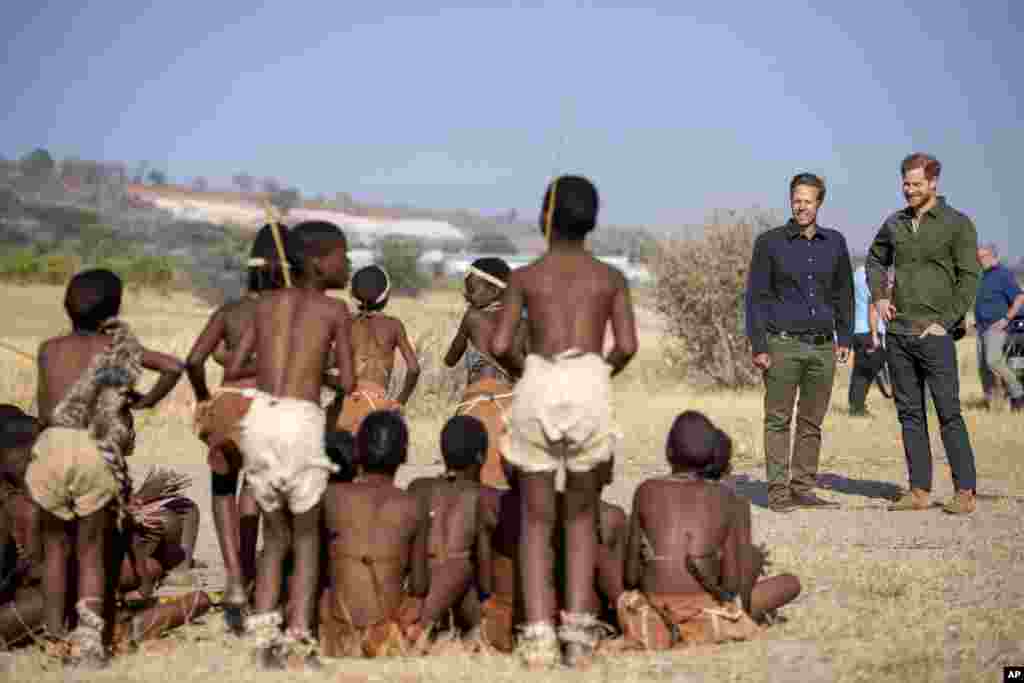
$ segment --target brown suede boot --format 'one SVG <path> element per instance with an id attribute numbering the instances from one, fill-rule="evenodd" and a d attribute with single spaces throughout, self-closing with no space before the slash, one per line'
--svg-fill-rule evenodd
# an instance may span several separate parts
<path id="1" fill-rule="evenodd" d="M 929 492 L 921 489 L 912 488 L 909 492 L 904 492 L 899 498 L 888 506 L 888 510 L 893 511 L 924 510 L 930 508 Z"/>
<path id="2" fill-rule="evenodd" d="M 976 508 L 976 499 L 974 491 L 970 490 L 958 490 L 952 499 L 943 506 L 943 511 L 950 514 L 970 514 L 974 512 Z"/>

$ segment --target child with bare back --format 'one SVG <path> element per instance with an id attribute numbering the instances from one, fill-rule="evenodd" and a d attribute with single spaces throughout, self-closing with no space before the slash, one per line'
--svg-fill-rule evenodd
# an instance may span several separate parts
<path id="1" fill-rule="evenodd" d="M 506 491 L 487 487 L 481 490 L 478 506 L 476 551 L 478 592 L 481 602 L 481 621 L 477 637 L 485 648 L 507 653 L 513 652 L 515 644 L 515 630 L 524 620 L 524 605 L 521 576 L 518 564 L 522 531 L 520 473 L 510 462 L 503 461 L 504 477 L 510 486 Z M 543 583 L 546 604 L 551 605 L 550 619 L 557 619 L 560 600 L 556 569 L 553 565 L 551 573 Z M 546 549 L 555 556 L 562 544 L 553 528 Z"/>
<path id="2" fill-rule="evenodd" d="M 444 360 L 447 367 L 453 367 L 464 357 L 467 370 L 467 384 L 456 410 L 457 415 L 471 415 L 482 421 L 488 431 L 489 449 L 480 479 L 485 485 L 504 488 L 508 486 L 501 463 L 501 440 L 506 431 L 505 416 L 511 405 L 515 383 L 522 371 L 525 354 L 526 329 L 524 325 L 517 325 L 512 349 L 501 362 L 492 357 L 489 351 L 503 305 L 502 298 L 508 282 L 510 268 L 502 258 L 487 257 L 475 260 L 471 265 L 465 279 L 465 297 L 469 305 Z"/>
<path id="3" fill-rule="evenodd" d="M 65 598 L 68 589 L 66 559 L 73 535 L 77 565 L 77 628 L 69 635 L 69 663 L 100 667 L 107 660 L 101 637 L 109 621 L 120 558 L 114 550 L 113 533 L 122 526 L 131 489 L 125 458 L 134 450 L 135 435 L 130 411 L 152 407 L 171 391 L 183 372 L 183 364 L 175 358 L 143 348 L 125 323 L 117 319 L 122 299 L 122 282 L 113 272 L 97 269 L 76 274 L 68 285 L 64 305 L 73 325 L 72 333 L 44 341 L 38 352 L 38 403 L 43 429 L 35 443 L 25 477 L 32 500 L 40 507 L 45 560 L 44 593 L 46 604 L 46 626 L 50 638 L 60 638 L 64 632 Z M 160 372 L 160 378 L 145 397 L 134 391 L 143 369 Z"/>
<path id="4" fill-rule="evenodd" d="M 529 312 L 527 323 L 530 349 L 509 415 L 509 426 L 503 450 L 505 458 L 521 470 L 523 530 L 519 560 L 524 587 L 526 622 L 517 647 L 529 667 L 555 665 L 560 658 L 559 640 L 565 643 L 567 664 L 583 663 L 597 645 L 598 621 L 588 609 L 596 563 L 597 466 L 610 458 L 618 434 L 612 416 L 611 376 L 620 372 L 637 351 L 636 324 L 626 281 L 621 272 L 594 258 L 584 247 L 585 237 L 596 225 L 599 198 L 593 184 L 579 176 L 558 177 L 545 192 L 541 225 L 547 229 L 549 249 L 541 259 L 511 274 L 498 327 L 491 344 L 494 357 L 503 358 L 513 349 L 514 337 L 525 304 Z M 546 542 L 557 522 L 555 476 L 563 461 L 566 467 L 565 514 L 566 546 L 566 603 L 557 635 L 550 616 L 553 607 L 544 588 L 552 562 Z M 615 343 L 607 357 L 602 356 L 605 331 L 610 321 Z"/>
<path id="5" fill-rule="evenodd" d="M 347 244 L 343 232 L 331 223 L 312 221 L 295 226 L 290 237 L 297 240 L 301 266 L 300 286 L 265 293 L 258 300 L 252 322 L 244 331 L 224 379 L 229 382 L 246 376 L 250 355 L 255 354 L 257 389 L 243 389 L 249 405 L 239 425 L 243 473 L 255 496 L 263 518 L 264 546 L 258 565 L 252 615 L 246 616 L 245 629 L 258 644 L 257 658 L 263 667 L 279 668 L 299 660 L 305 665 L 317 666 L 316 645 L 311 632 L 319 570 L 320 501 L 334 466 L 325 453 L 326 415 L 319 402 L 323 383 L 333 383 L 343 392 L 350 392 L 353 384 L 349 310 L 343 302 L 325 295 L 328 288 L 344 288 L 348 278 Z M 285 617 L 277 611 L 285 559 L 291 551 L 295 570 L 289 585 Z M 332 347 L 338 362 L 339 375 L 337 381 L 324 374 Z M 288 625 L 282 634 L 282 622 Z"/>
<path id="6" fill-rule="evenodd" d="M 225 567 L 226 581 L 224 600 L 226 619 L 237 630 L 247 598 L 245 587 L 255 579 L 255 557 L 259 526 L 259 511 L 250 488 L 244 483 L 236 500 L 242 457 L 239 447 L 239 424 L 250 403 L 241 390 L 256 388 L 257 380 L 254 375 L 223 383 L 211 394 L 206 383 L 205 362 L 216 350 L 225 349 L 226 368 L 241 340 L 244 331 L 252 322 L 258 300 L 263 293 L 279 289 L 285 285 L 285 271 L 298 271 L 295 244 L 286 226 L 277 225 L 283 255 L 278 253 L 278 242 L 273 233 L 274 226 L 264 225 L 256 235 L 247 265 L 248 279 L 246 295 L 217 309 L 194 344 L 186 360 L 187 373 L 197 399 L 195 423 L 197 435 L 209 446 L 208 460 L 211 470 L 212 503 L 214 523 Z"/>
<path id="7" fill-rule="evenodd" d="M 480 481 L 481 470 L 488 447 L 488 436 L 483 424 L 475 418 L 465 415 L 452 417 L 441 432 L 441 448 L 446 468 L 443 476 L 415 479 L 406 490 L 417 496 L 426 507 L 430 520 L 428 555 L 430 574 L 430 589 L 422 608 L 421 621 L 426 624 L 438 623 L 451 610 L 456 622 L 451 625 L 452 636 L 459 630 L 472 630 L 479 624 L 480 607 L 475 577 L 475 546 L 477 538 L 477 510 L 482 488 Z"/>
<path id="8" fill-rule="evenodd" d="M 408 430 L 401 415 L 393 411 L 375 411 L 364 419 L 356 436 L 356 458 L 358 474 L 353 482 L 333 485 L 324 497 L 324 516 L 329 545 L 331 585 L 320 602 L 320 635 L 325 655 L 335 657 L 374 657 L 419 654 L 423 649 L 431 630 L 420 621 L 421 598 L 428 590 L 427 546 L 430 525 L 425 507 L 415 495 L 397 487 L 394 482 L 397 471 L 407 458 Z"/>
<path id="9" fill-rule="evenodd" d="M 677 417 L 668 436 L 667 458 L 673 473 L 645 481 L 636 490 L 632 509 L 625 574 L 626 585 L 636 589 L 620 595 L 617 607 L 625 638 L 633 648 L 654 650 L 752 638 L 758 634 L 765 614 L 793 600 L 801 590 L 798 578 L 788 574 L 758 581 L 766 560 L 765 552 L 752 544 L 749 500 L 743 499 L 717 481 L 730 469 L 731 439 L 699 412 L 687 411 Z"/>
<path id="10" fill-rule="evenodd" d="M 405 406 L 414 390 L 420 374 L 420 366 L 403 324 L 399 319 L 381 314 L 390 296 L 390 283 L 387 273 L 380 266 L 372 265 L 358 270 L 352 280 L 351 291 L 359 310 L 352 323 L 352 345 L 355 362 L 356 387 L 351 395 L 346 397 L 337 422 L 337 428 L 355 434 L 365 416 L 376 410 L 395 410 Z M 396 349 L 401 353 L 406 369 L 403 388 L 396 401 L 386 396 L 393 368 Z"/>

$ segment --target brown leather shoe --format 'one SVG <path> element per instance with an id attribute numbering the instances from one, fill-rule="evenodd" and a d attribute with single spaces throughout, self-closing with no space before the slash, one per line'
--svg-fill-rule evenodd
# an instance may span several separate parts
<path id="1" fill-rule="evenodd" d="M 930 507 L 929 492 L 921 489 L 912 489 L 904 493 L 895 501 L 888 506 L 888 510 L 893 511 L 925 510 Z"/>
<path id="2" fill-rule="evenodd" d="M 970 490 L 959 490 L 950 501 L 943 506 L 943 511 L 949 514 L 970 514 L 974 512 L 976 508 L 976 499 L 974 491 Z"/>
<path id="3" fill-rule="evenodd" d="M 791 496 L 791 501 L 796 507 L 807 508 L 839 508 L 839 503 L 827 500 L 819 497 L 812 492 L 800 493 L 795 492 Z"/>

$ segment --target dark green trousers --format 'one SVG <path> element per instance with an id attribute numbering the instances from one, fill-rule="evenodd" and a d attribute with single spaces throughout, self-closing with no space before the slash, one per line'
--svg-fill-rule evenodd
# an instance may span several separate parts
<path id="1" fill-rule="evenodd" d="M 821 425 L 829 407 L 835 370 L 835 357 L 831 341 L 817 346 L 793 339 L 784 339 L 773 335 L 769 337 L 770 368 L 764 372 L 765 398 L 764 444 L 766 460 L 766 470 L 770 500 L 777 501 L 786 498 L 790 493 L 809 493 L 815 488 L 821 445 Z M 797 419 L 794 439 L 791 435 L 791 424 L 795 406 Z"/>

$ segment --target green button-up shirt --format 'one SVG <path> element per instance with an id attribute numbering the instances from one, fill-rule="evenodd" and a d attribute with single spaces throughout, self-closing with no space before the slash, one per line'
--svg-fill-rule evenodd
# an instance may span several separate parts
<path id="1" fill-rule="evenodd" d="M 891 300 L 896 309 L 896 316 L 887 329 L 890 334 L 919 334 L 932 323 L 938 323 L 948 330 L 952 329 L 971 307 L 976 293 L 980 267 L 976 261 L 977 231 L 970 218 L 948 205 L 941 195 L 934 206 L 921 217 L 916 232 L 912 224 L 913 212 L 908 206 L 885 220 L 871 246 L 866 261 L 866 269 L 873 300 L 885 298 L 885 272 L 890 267 L 895 266 L 895 280 Z"/>

